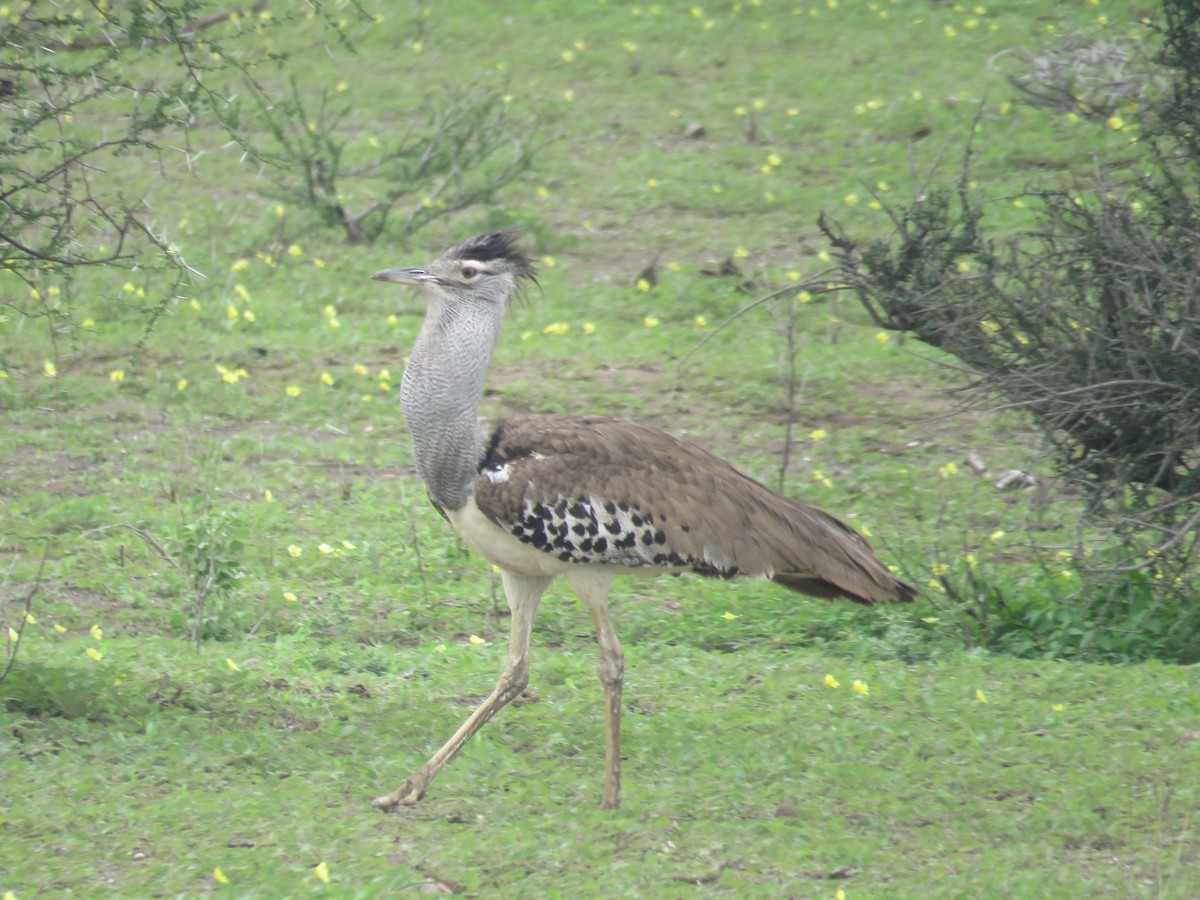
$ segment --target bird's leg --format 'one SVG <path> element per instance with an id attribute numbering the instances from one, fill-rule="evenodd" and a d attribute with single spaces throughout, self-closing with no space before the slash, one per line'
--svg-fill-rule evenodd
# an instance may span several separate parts
<path id="1" fill-rule="evenodd" d="M 523 692 L 528 683 L 528 653 L 532 621 L 541 597 L 552 581 L 553 577 L 534 577 L 515 575 L 503 570 L 502 577 L 511 614 L 510 637 L 507 663 L 493 690 L 456 732 L 400 789 L 372 801 L 375 807 L 386 810 L 401 804 L 412 805 L 420 800 L 439 771 L 494 714 Z"/>
<path id="2" fill-rule="evenodd" d="M 600 658 L 597 669 L 605 694 L 606 783 L 602 808 L 614 809 L 620 806 L 620 767 L 621 761 L 620 738 L 621 701 L 623 684 L 624 656 L 609 614 L 608 595 L 612 579 L 612 574 L 596 569 L 582 569 L 571 572 L 568 576 L 569 582 L 588 608 L 597 630 Z"/>

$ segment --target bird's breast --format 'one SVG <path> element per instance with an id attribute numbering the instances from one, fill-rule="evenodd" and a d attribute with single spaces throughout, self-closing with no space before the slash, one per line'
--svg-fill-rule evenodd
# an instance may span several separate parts
<path id="1" fill-rule="evenodd" d="M 514 573 L 529 576 L 554 576 L 562 574 L 568 570 L 568 564 L 523 542 L 488 518 L 479 508 L 472 497 L 465 505 L 455 510 L 447 510 L 447 516 L 452 525 L 469 545 L 496 566 Z"/>

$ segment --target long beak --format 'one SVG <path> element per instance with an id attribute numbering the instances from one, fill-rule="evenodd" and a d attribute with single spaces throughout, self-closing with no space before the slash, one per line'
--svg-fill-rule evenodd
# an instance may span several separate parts
<path id="1" fill-rule="evenodd" d="M 441 280 L 436 276 L 430 274 L 420 267 L 402 267 L 378 271 L 371 276 L 372 280 L 383 281 L 415 286 L 431 283 L 437 283 Z"/>

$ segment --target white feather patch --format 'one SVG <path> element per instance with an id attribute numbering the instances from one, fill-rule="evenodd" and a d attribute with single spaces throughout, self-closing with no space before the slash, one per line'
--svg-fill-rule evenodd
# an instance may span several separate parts
<path id="1" fill-rule="evenodd" d="M 507 463 L 499 468 L 493 469 L 484 469 L 482 474 L 493 484 L 500 484 L 508 482 L 511 476 L 511 466 Z"/>

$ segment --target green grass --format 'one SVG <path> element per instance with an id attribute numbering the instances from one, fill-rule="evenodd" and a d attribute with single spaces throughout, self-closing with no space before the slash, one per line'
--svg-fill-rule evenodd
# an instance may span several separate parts
<path id="1" fill-rule="evenodd" d="M 322 891 L 310 869 L 324 859 L 337 896 L 381 895 L 435 876 L 489 896 L 676 896 L 700 886 L 721 896 L 830 896 L 840 886 L 851 896 L 1188 896 L 1193 890 L 1196 764 L 1194 738 L 1182 730 L 1200 711 L 1195 672 L 1158 666 L 1120 668 L 963 657 L 924 666 L 754 646 L 723 654 L 682 643 L 629 645 L 624 807 L 614 814 L 599 811 L 603 739 L 592 646 L 577 633 L 551 651 L 539 633 L 530 701 L 493 721 L 449 768 L 420 806 L 386 817 L 368 809 L 366 798 L 398 784 L 489 687 L 504 646 L 373 647 L 303 635 L 251 646 L 191 648 L 166 638 L 108 638 L 100 664 L 31 662 L 45 652 L 37 643 L 8 703 L 6 837 L 6 882 L 31 895 L 109 886 L 121 896 L 190 895 L 212 888 L 211 872 L 220 866 L 235 897 L 298 896 Z M 867 697 L 850 691 L 852 678 L 868 684 Z M 841 681 L 836 690 L 821 684 L 826 672 Z"/>
<path id="2" fill-rule="evenodd" d="M 627 5 L 611 2 L 386 7 L 378 26 L 347 17 L 360 54 L 350 59 L 286 33 L 312 91 L 347 82 L 348 132 L 362 138 L 399 129 L 424 94 L 466 80 L 506 85 L 518 112 L 549 116 L 563 135 L 494 208 L 468 211 L 421 232 L 410 246 L 348 246 L 293 207 L 281 218 L 262 174 L 202 131 L 190 175 L 174 157 L 150 198 L 160 221 L 203 275 L 134 358 L 143 273 L 89 271 L 57 358 L 41 323 L 10 314 L 1 323 L 0 626 L 20 627 L 21 602 L 47 560 L 14 670 L 0 686 L 0 889 L 18 896 L 389 896 L 437 878 L 480 896 L 855 897 L 1191 897 L 1200 892 L 1196 863 L 1198 676 L 1193 668 L 1015 659 L 986 651 L 1006 644 L 937 592 L 934 571 L 979 572 L 1018 608 L 1087 590 L 1055 550 L 1076 545 L 1082 509 L 1048 469 L 1036 438 L 1018 415 L 955 411 L 944 358 L 895 336 L 882 343 L 849 298 L 796 305 L 800 397 L 786 490 L 866 527 L 883 555 L 928 590 L 913 608 L 879 612 L 808 602 L 758 583 L 626 579 L 613 594 L 626 655 L 624 808 L 600 812 L 604 728 L 589 618 L 565 588 L 553 589 L 536 621 L 530 701 L 500 713 L 448 767 L 420 806 L 384 817 L 368 800 L 403 783 L 490 689 L 503 661 L 508 619 L 497 579 L 424 501 L 394 394 L 422 313 L 416 297 L 366 280 L 376 268 L 423 261 L 466 234 L 501 223 L 521 223 L 542 266 L 542 289 L 513 311 L 492 370 L 486 411 L 594 412 L 647 419 L 691 437 L 776 485 L 787 417 L 785 307 L 752 312 L 682 360 L 719 323 L 792 273 L 822 269 L 816 214 L 831 210 L 860 238 L 886 229 L 870 193 L 902 203 L 948 141 L 951 160 L 980 112 L 980 190 L 1000 198 L 1057 173 L 1087 181 L 1094 155 L 1128 156 L 1126 133 L 1018 105 L 991 61 L 1007 49 L 1032 50 L 1078 28 L 1135 32 L 1140 5 L 1007 2 L 960 8 L 913 2 L 776 3 Z M 226 558 L 234 587 L 209 603 L 200 646 L 191 645 L 190 573 L 163 560 L 151 539 L 178 561 L 188 529 L 222 522 L 242 547 Z M 973 452 L 994 472 L 1020 467 L 1042 479 L 1040 490 L 1000 494 L 962 463 Z M 703 275 L 730 257 L 759 288 Z M 1031 212 L 1001 203 L 999 228 L 1020 228 Z M 639 291 L 636 276 L 654 262 L 659 284 Z"/>

